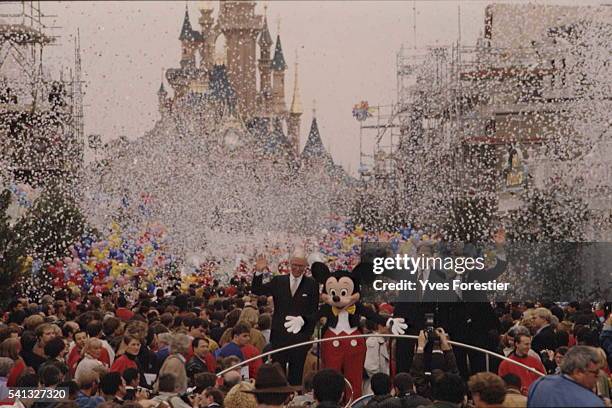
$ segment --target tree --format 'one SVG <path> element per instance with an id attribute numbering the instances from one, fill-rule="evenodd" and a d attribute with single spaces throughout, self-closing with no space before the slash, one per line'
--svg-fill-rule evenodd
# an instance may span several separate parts
<path id="1" fill-rule="evenodd" d="M 7 213 L 8 208 L 11 202 L 11 192 L 5 189 L 0 195 L 0 304 L 5 304 L 15 292 L 15 285 L 22 277 L 27 254 L 23 242 L 19 238 L 17 231 L 11 226 L 9 217 Z"/>
<path id="2" fill-rule="evenodd" d="M 86 234 L 94 233 L 87 224 L 85 219 L 73 198 L 59 186 L 49 186 L 39 197 L 32 206 L 18 222 L 15 228 L 19 235 L 28 255 L 42 263 L 40 274 L 32 277 L 32 283 L 39 294 L 50 290 L 50 282 L 51 278 L 46 272 L 46 266 L 57 259 L 63 257 L 67 253 L 69 246 Z"/>

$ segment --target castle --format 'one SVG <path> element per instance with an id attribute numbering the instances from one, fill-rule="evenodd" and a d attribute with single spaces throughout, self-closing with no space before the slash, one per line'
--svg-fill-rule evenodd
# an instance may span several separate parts
<path id="1" fill-rule="evenodd" d="M 227 99 L 233 114 L 248 128 L 256 126 L 266 132 L 281 132 L 284 126 L 287 130 L 287 140 L 294 155 L 299 157 L 300 130 L 302 111 L 299 92 L 296 61 L 295 78 L 292 102 L 288 110 L 285 98 L 285 76 L 287 67 L 279 34 L 274 45 L 268 26 L 267 17 L 255 14 L 255 1 L 219 0 L 219 16 L 215 22 L 212 8 L 204 7 L 199 10 L 201 15 L 198 20 L 200 31 L 193 30 L 187 7 L 179 37 L 181 44 L 180 68 L 166 69 L 165 77 L 173 90 L 173 98 L 169 97 L 162 83 L 158 92 L 161 117 L 191 95 L 206 95 L 223 90 L 221 98 Z M 215 58 L 215 45 L 221 34 L 225 39 L 224 62 Z M 257 86 L 257 75 L 259 75 L 259 90 Z"/>

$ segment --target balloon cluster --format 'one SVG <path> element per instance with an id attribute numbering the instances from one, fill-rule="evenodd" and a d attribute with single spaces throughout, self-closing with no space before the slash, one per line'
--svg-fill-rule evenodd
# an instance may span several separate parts
<path id="1" fill-rule="evenodd" d="M 97 240 L 90 236 L 83 236 L 80 240 L 69 247 L 70 255 L 58 260 L 47 268 L 55 288 L 68 288 L 72 290 L 79 289 L 86 292 L 100 293 L 104 290 L 131 285 L 141 289 L 152 291 L 160 280 L 176 275 L 178 260 L 167 252 L 165 247 L 166 231 L 162 225 L 150 225 L 138 232 L 128 231 L 123 231 L 118 224 L 113 223 L 107 239 Z"/>
<path id="2" fill-rule="evenodd" d="M 351 270 L 359 261 L 361 253 L 361 247 L 363 243 L 374 242 L 388 242 L 394 252 L 405 252 L 409 253 L 414 250 L 417 242 L 423 240 L 428 242 L 431 238 L 421 231 L 410 226 L 406 226 L 392 232 L 384 231 L 369 232 L 364 230 L 361 225 L 354 225 L 350 219 L 344 218 L 330 219 L 326 228 L 321 231 L 321 238 L 318 245 L 318 251 L 327 259 L 331 266 L 337 269 L 346 269 Z"/>

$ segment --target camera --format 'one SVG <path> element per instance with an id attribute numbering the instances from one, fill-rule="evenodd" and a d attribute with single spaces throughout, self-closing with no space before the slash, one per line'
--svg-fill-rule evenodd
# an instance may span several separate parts
<path id="1" fill-rule="evenodd" d="M 425 332 L 427 340 L 432 342 L 439 341 L 438 334 L 435 330 L 434 325 L 434 313 L 425 313 Z"/>

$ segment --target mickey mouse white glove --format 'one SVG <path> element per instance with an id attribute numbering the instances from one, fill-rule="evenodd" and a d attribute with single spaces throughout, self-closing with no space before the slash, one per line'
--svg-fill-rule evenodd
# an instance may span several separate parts
<path id="1" fill-rule="evenodd" d="M 390 327 L 392 334 L 397 335 L 403 335 L 408 326 L 405 322 L 404 324 L 404 318 L 389 318 L 386 324 L 386 327 Z"/>
<path id="2" fill-rule="evenodd" d="M 283 326 L 287 329 L 287 332 L 295 334 L 299 333 L 305 323 L 303 318 L 300 316 L 286 316 L 286 321 Z"/>

